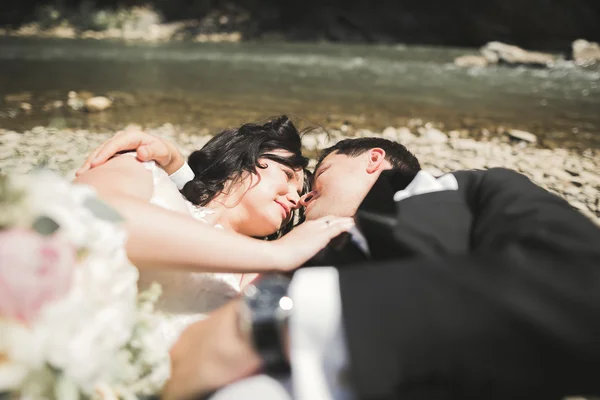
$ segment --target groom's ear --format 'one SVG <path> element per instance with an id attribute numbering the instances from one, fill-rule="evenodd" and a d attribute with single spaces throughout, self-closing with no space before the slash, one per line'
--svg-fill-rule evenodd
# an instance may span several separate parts
<path id="1" fill-rule="evenodd" d="M 373 148 L 368 151 L 368 157 L 367 172 L 370 174 L 379 171 L 383 169 L 388 169 L 387 162 L 385 159 L 386 154 L 384 150 L 380 148 Z"/>

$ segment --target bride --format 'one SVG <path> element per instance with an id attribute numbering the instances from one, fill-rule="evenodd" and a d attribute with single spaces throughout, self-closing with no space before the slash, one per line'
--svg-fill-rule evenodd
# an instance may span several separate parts
<path id="1" fill-rule="evenodd" d="M 290 231 L 305 185 L 305 169 L 309 161 L 301 153 L 301 140 L 297 129 L 287 117 L 282 116 L 264 124 L 248 124 L 219 133 L 201 149 L 192 153 L 189 158 L 189 168 L 173 145 L 139 131 L 124 131 L 92 153 L 77 175 L 76 182 L 93 186 L 102 198 L 119 211 L 124 218 L 128 234 L 127 255 L 140 271 L 139 287 L 143 289 L 153 282 L 161 283 L 164 292 L 157 307 L 165 316 L 160 330 L 165 339 L 172 345 L 184 328 L 237 295 L 241 287 L 260 272 L 287 272 L 300 266 L 326 245 L 331 239 L 352 226 L 352 219 L 328 217 L 305 223 L 275 241 L 263 240 Z M 153 161 L 140 162 L 132 153 L 103 162 L 114 154 L 124 142 L 130 142 L 141 156 L 144 151 L 143 143 L 156 139 L 163 147 L 163 159 L 157 158 L 164 170 Z"/>

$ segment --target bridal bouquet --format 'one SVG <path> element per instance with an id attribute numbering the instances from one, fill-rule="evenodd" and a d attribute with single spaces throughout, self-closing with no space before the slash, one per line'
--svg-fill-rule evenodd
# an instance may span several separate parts
<path id="1" fill-rule="evenodd" d="M 134 399 L 159 393 L 170 374 L 169 350 L 156 335 L 157 318 L 152 308 L 160 293 L 160 286 L 154 286 L 145 293 L 137 293 L 138 270 L 127 260 L 125 249 L 126 234 L 120 225 L 120 216 L 111 208 L 97 198 L 93 189 L 83 185 L 74 185 L 50 172 L 41 170 L 34 174 L 13 179 L 0 176 L 0 398 L 4 394 L 9 399 L 61 399 Z"/>

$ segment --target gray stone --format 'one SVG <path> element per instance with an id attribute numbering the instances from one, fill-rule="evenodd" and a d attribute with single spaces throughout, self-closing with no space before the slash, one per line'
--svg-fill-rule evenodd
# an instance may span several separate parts
<path id="1" fill-rule="evenodd" d="M 507 130 L 507 135 L 512 138 L 515 139 L 530 143 L 536 143 L 537 141 L 537 137 L 533 134 L 525 131 L 513 129 L 508 131 Z"/>
<path id="2" fill-rule="evenodd" d="M 444 143 L 448 141 L 448 138 L 446 134 L 434 128 L 419 128 L 418 131 L 421 137 L 433 143 Z"/>
<path id="3" fill-rule="evenodd" d="M 389 140 L 396 141 L 398 132 L 397 131 L 394 127 L 388 127 L 384 129 L 382 133 L 382 137 Z"/>
<path id="4" fill-rule="evenodd" d="M 572 56 L 577 64 L 585 64 L 600 61 L 600 44 L 593 42 L 589 42 L 582 39 L 578 39 L 573 42 L 572 47 Z"/>
<path id="5" fill-rule="evenodd" d="M 489 63 L 493 63 L 502 62 L 511 65 L 527 65 L 548 67 L 553 65 L 555 61 L 555 57 L 553 55 L 545 53 L 528 51 L 518 47 L 499 42 L 490 42 L 481 49 L 482 56 L 483 55 Z"/>
<path id="6" fill-rule="evenodd" d="M 67 106 L 76 111 L 83 109 L 85 107 L 85 103 L 81 98 L 75 97 L 69 97 L 67 101 Z"/>
<path id="7" fill-rule="evenodd" d="M 88 112 L 100 112 L 105 110 L 109 108 L 112 104 L 112 100 L 102 96 L 98 96 L 87 99 L 85 102 L 85 107 Z"/>
<path id="8" fill-rule="evenodd" d="M 31 130 L 31 134 L 32 133 L 36 135 L 46 134 L 46 129 L 44 127 L 40 126 L 36 126 Z"/>
<path id="9" fill-rule="evenodd" d="M 400 143 L 408 143 L 413 142 L 416 138 L 416 136 L 411 132 L 409 128 L 405 127 L 400 127 L 402 128 L 397 129 L 397 141 Z"/>

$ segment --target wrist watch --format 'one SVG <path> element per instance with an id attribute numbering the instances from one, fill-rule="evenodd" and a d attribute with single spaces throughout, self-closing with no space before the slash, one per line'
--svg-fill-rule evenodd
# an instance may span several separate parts
<path id="1" fill-rule="evenodd" d="M 290 367 L 284 352 L 287 333 L 287 323 L 293 308 L 293 300 L 287 295 L 290 279 L 282 275 L 276 274 L 269 274 L 261 277 L 256 281 L 245 286 L 242 292 L 242 299 L 238 316 L 239 326 L 242 333 L 248 337 L 255 349 L 262 359 L 264 372 L 273 375 L 285 374 L 290 372 Z"/>

